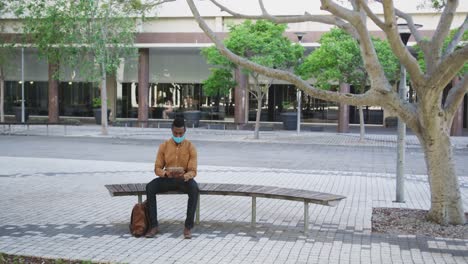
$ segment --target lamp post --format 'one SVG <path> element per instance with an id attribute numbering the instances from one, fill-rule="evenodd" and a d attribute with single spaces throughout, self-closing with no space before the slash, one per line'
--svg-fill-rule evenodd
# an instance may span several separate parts
<path id="1" fill-rule="evenodd" d="M 301 96 L 302 94 L 300 89 L 297 89 L 297 95 L 296 93 L 297 101 L 297 134 L 301 133 L 300 132 L 301 111 Z M 307 33 L 303 32 L 295 32 L 296 37 L 297 36 L 299 44 L 303 44 L 302 43 L 303 36 Z"/>
<path id="2" fill-rule="evenodd" d="M 403 203 L 405 202 L 404 191 L 404 174 L 405 152 L 406 125 L 401 118 L 398 118 L 397 137 L 397 157 L 396 180 L 396 198 L 395 202 Z M 407 94 L 406 79 L 406 70 L 403 64 L 401 64 L 399 88 L 399 94 L 400 98 L 404 101 L 408 100 Z M 410 29 L 407 24 L 398 24 L 398 29 L 402 43 L 406 46 L 411 35 Z M 414 25 L 418 28 L 422 27 L 422 25 L 416 24 Z"/>
<path id="3" fill-rule="evenodd" d="M 21 91 L 22 96 L 21 99 L 21 122 L 24 123 L 25 123 L 25 105 L 24 82 L 24 47 L 22 47 L 21 52 Z"/>

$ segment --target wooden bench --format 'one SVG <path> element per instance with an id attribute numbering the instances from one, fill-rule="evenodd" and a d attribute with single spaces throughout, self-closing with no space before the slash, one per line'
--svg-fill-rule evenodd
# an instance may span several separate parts
<path id="1" fill-rule="evenodd" d="M 332 194 L 305 190 L 267 186 L 236 184 L 202 183 L 198 183 L 199 189 L 199 194 L 208 195 L 246 196 L 252 198 L 252 211 L 251 226 L 254 227 L 256 222 L 256 197 L 279 199 L 296 201 L 300 201 L 304 203 L 304 232 L 307 233 L 309 220 L 309 203 L 319 204 L 329 206 L 336 206 L 340 201 L 346 197 Z M 111 196 L 138 196 L 138 202 L 142 202 L 142 195 L 146 195 L 146 183 L 130 183 L 126 184 L 117 184 L 105 185 Z M 196 215 L 196 223 L 199 224 L 200 216 L 200 199 L 198 199 Z M 160 193 L 163 195 L 166 194 L 182 194 L 182 192 L 173 192 Z"/>

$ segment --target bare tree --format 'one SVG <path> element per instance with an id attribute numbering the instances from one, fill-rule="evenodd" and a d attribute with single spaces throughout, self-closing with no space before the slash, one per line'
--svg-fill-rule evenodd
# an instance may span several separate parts
<path id="1" fill-rule="evenodd" d="M 468 90 L 468 73 L 465 73 L 458 84 L 450 90 L 444 104 L 442 104 L 443 90 L 458 73 L 468 60 L 468 45 L 459 42 L 468 25 L 468 15 L 446 49 L 443 48 L 444 39 L 448 36 L 459 2 L 458 0 L 445 0 L 435 32 L 430 39 L 424 39 L 409 14 L 395 8 L 392 0 L 377 0 L 383 6 L 383 18 L 378 17 L 370 8 L 366 0 L 353 0 L 351 9 L 340 2 L 331 0 L 321 0 L 321 9 L 328 12 L 328 16 L 318 16 L 307 13 L 303 15 L 275 17 L 266 10 L 262 0 L 259 3 L 262 13 L 256 16 L 239 14 L 213 0 L 210 1 L 234 17 L 248 19 L 266 19 L 278 23 L 317 22 L 337 26 L 345 30 L 358 40 L 365 67 L 369 75 L 371 87 L 366 93 L 357 95 L 325 91 L 317 89 L 293 73 L 258 65 L 229 51 L 215 35 L 202 18 L 193 0 L 186 0 L 198 24 L 214 43 L 223 55 L 236 64 L 264 75 L 292 83 L 309 95 L 321 99 L 355 105 L 377 105 L 398 115 L 418 137 L 424 151 L 431 192 L 431 207 L 428 215 L 429 219 L 441 224 L 464 224 L 465 219 L 458 179 L 455 172 L 452 150 L 449 133 L 454 115 Z M 390 44 L 392 51 L 409 73 L 412 86 L 418 97 L 418 101 L 411 103 L 401 99 L 387 78 L 377 56 L 366 21 L 369 17 L 385 34 Z M 424 72 L 402 42 L 397 27 L 397 16 L 407 22 L 415 39 L 423 51 L 427 71 Z"/>

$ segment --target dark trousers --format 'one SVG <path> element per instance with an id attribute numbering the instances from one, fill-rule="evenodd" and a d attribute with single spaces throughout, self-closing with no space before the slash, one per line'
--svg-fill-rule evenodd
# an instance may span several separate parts
<path id="1" fill-rule="evenodd" d="M 180 191 L 188 194 L 187 217 L 186 215 L 185 227 L 190 229 L 193 228 L 196 209 L 198 201 L 198 197 L 199 191 L 198 185 L 195 180 L 191 179 L 186 182 L 183 180 L 171 178 L 156 178 L 146 185 L 147 202 L 149 206 L 149 212 L 151 223 L 151 227 L 158 227 L 156 194 L 171 191 Z"/>

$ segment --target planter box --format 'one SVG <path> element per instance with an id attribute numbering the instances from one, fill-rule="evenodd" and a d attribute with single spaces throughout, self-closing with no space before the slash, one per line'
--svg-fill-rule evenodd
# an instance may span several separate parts
<path id="1" fill-rule="evenodd" d="M 385 127 L 397 127 L 398 123 L 398 118 L 396 117 L 386 117 L 385 120 Z"/>
<path id="2" fill-rule="evenodd" d="M 22 121 L 22 108 L 20 107 L 13 107 L 16 122 L 21 123 Z M 25 107 L 25 120 L 23 121 L 27 122 L 29 118 L 29 112 L 27 107 Z"/>
<path id="3" fill-rule="evenodd" d="M 176 119 L 174 118 L 178 117 L 184 118 L 184 113 L 182 112 L 176 112 L 178 111 L 174 112 L 175 111 L 171 112 L 167 113 L 167 114 L 170 120 L 171 119 Z"/>
<path id="4" fill-rule="evenodd" d="M 101 110 L 100 108 L 96 108 L 94 109 L 93 110 L 95 119 L 96 123 L 96 124 L 100 125 L 102 123 Z M 110 111 L 108 108 L 107 113 L 107 121 L 109 122 Z"/>
<path id="5" fill-rule="evenodd" d="M 281 113 L 281 116 L 283 124 L 283 129 L 288 130 L 296 130 L 297 128 L 297 112 L 284 112 L 286 113 Z"/>
<path id="6" fill-rule="evenodd" d="M 184 118 L 186 121 L 186 127 L 199 127 L 199 123 L 201 116 L 201 111 L 195 110 L 193 111 L 184 111 Z"/>

